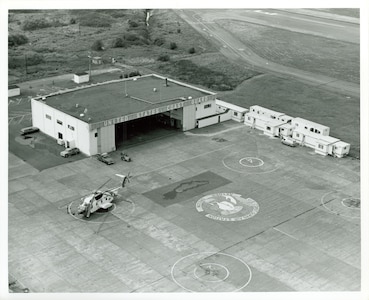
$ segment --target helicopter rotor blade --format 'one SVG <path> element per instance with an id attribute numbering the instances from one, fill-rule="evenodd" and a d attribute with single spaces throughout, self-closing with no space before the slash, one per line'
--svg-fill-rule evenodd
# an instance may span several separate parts
<path id="1" fill-rule="evenodd" d="M 95 193 L 108 183 L 111 179 L 110 177 L 107 181 L 94 191 L 94 193 Z"/>

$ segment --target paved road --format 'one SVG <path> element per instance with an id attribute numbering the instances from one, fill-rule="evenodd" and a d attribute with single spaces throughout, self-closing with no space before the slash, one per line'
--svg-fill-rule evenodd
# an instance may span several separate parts
<path id="1" fill-rule="evenodd" d="M 335 38 L 342 40 L 346 40 L 351 39 L 353 43 L 356 40 L 355 35 L 359 35 L 358 25 L 351 23 L 325 19 L 302 15 L 283 12 L 276 12 L 264 10 L 247 11 L 243 10 L 176 10 L 177 14 L 191 25 L 195 29 L 206 37 L 220 48 L 220 52 L 232 60 L 237 60 L 251 65 L 261 71 L 281 76 L 294 78 L 309 84 L 321 86 L 329 90 L 336 91 L 359 98 L 360 90 L 359 84 L 349 82 L 314 73 L 309 72 L 271 62 L 259 56 L 233 35 L 214 22 L 216 19 L 234 19 L 266 25 L 310 34 L 331 35 L 336 31 Z M 270 22 L 270 17 L 279 18 L 274 22 Z M 305 25 L 309 21 L 309 26 Z"/>

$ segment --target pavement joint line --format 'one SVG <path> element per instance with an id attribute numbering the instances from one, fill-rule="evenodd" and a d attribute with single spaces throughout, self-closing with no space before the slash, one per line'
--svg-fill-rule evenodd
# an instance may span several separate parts
<path id="1" fill-rule="evenodd" d="M 283 234 L 292 238 L 296 240 L 298 240 L 298 239 L 291 235 L 283 231 L 278 229 L 275 227 L 272 228 L 277 231 L 278 231 Z"/>
<path id="2" fill-rule="evenodd" d="M 209 137 L 213 136 L 226 132 L 238 129 L 246 126 L 243 123 L 242 125 L 234 127 L 220 131 L 214 133 L 204 134 L 199 134 L 188 132 L 184 132 L 185 135 L 194 136 L 204 136 Z"/>
<path id="3" fill-rule="evenodd" d="M 189 161 L 202 156 L 219 151 L 223 150 L 232 146 L 234 146 L 234 144 L 232 144 L 221 148 L 210 151 L 194 156 L 190 157 L 192 158 L 182 160 L 177 162 L 162 166 L 156 169 L 141 173 L 140 173 L 134 176 L 137 177 L 143 175 L 145 175 L 168 167 L 177 165 L 184 162 Z"/>

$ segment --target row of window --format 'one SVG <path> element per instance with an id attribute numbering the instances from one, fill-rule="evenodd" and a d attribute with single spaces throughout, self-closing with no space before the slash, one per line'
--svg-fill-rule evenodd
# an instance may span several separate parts
<path id="1" fill-rule="evenodd" d="M 314 133 L 320 134 L 321 132 L 322 131 L 312 128 L 309 129 L 307 126 L 304 126 L 305 131 L 306 130 L 310 130 L 312 132 L 316 132 Z M 299 125 L 298 123 L 295 124 L 297 128 Z"/>
<path id="2" fill-rule="evenodd" d="M 76 129 L 72 126 L 70 125 L 66 126 L 71 130 L 73 131 Z M 57 119 L 56 121 L 58 123 L 56 124 L 63 125 L 63 122 L 62 121 Z M 46 114 L 45 113 L 45 117 L 50 120 L 52 119 L 50 115 Z"/>

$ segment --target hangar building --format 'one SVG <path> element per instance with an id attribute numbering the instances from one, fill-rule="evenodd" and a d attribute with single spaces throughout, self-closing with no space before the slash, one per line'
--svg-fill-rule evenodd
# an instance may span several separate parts
<path id="1" fill-rule="evenodd" d="M 93 155 L 98 153 L 115 151 L 118 144 L 125 140 L 133 128 L 139 126 L 154 126 L 156 121 L 169 124 L 173 127 L 185 131 L 198 127 L 199 120 L 210 118 L 220 114 L 217 110 L 215 101 L 216 95 L 211 92 L 154 74 L 142 76 L 76 87 L 76 88 L 60 91 L 32 99 L 32 124 L 46 134 L 65 143 L 66 147 L 78 147 L 84 154 Z"/>

